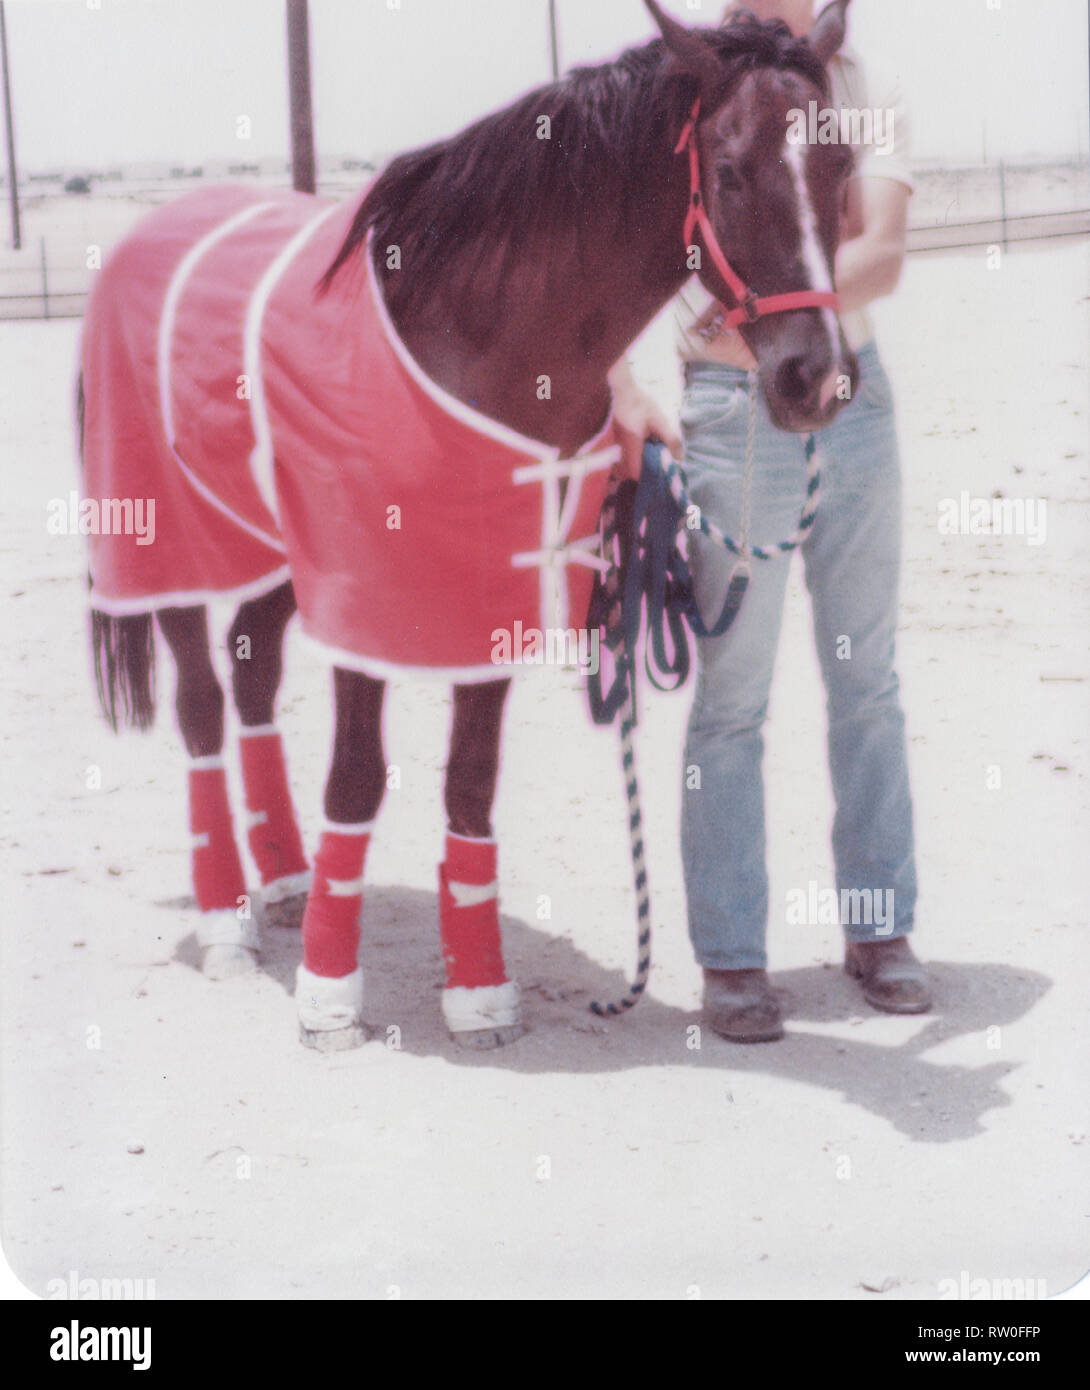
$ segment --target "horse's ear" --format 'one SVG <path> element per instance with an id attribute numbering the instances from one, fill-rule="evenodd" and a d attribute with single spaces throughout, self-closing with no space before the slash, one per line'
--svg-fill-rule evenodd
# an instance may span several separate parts
<path id="1" fill-rule="evenodd" d="M 716 56 L 699 34 L 689 29 L 663 11 L 656 0 L 643 0 L 661 33 L 667 47 L 677 60 L 681 69 L 698 79 L 702 89 L 712 86 L 720 77 L 720 68 Z"/>
<path id="2" fill-rule="evenodd" d="M 821 13 L 815 21 L 808 37 L 810 46 L 823 65 L 827 65 L 829 61 L 840 49 L 846 36 L 847 10 L 850 0 L 834 0 Z"/>

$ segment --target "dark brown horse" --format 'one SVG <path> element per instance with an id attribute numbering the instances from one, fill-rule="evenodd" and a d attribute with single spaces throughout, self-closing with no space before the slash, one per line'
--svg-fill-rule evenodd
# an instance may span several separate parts
<path id="1" fill-rule="evenodd" d="M 843 39 L 843 0 L 824 12 L 807 42 L 745 13 L 720 30 L 687 30 L 646 0 L 663 37 L 600 66 L 579 69 L 445 141 L 396 159 L 366 192 L 322 284 L 329 293 L 369 255 L 390 319 L 417 366 L 440 390 L 502 426 L 568 457 L 599 431 L 610 410 L 609 369 L 694 270 L 728 307 L 738 298 L 701 242 L 717 239 L 735 275 L 758 297 L 801 293 L 805 304 L 742 322 L 741 332 L 758 360 L 762 392 L 778 425 L 803 432 L 827 423 L 841 403 L 828 384 L 857 370 L 834 313 L 813 303 L 831 288 L 845 170 L 839 147 L 790 148 L 788 112 L 826 96 L 824 65 Z M 372 674 L 338 665 L 333 674 L 337 729 L 325 795 L 325 824 L 303 922 L 304 960 L 297 983 L 302 1039 L 324 1051 L 362 1042 L 363 977 L 357 963 L 364 855 L 387 780 L 380 724 L 385 683 Z M 456 684 L 445 798 L 449 833 L 440 878 L 440 927 L 447 977 L 443 1010 L 453 1036 L 467 1046 L 496 1046 L 521 1034 L 516 987 L 506 976 L 500 943 L 491 816 L 507 678 Z M 207 926 L 200 934 L 206 974 L 216 977 L 254 966 L 257 941 L 234 909 L 242 874 L 222 778 L 224 696 L 211 665 L 205 607 L 150 605 L 178 665 L 177 714 L 189 755 L 195 882 Z M 272 904 L 292 915 L 304 865 L 273 720 L 284 628 L 296 606 L 291 585 L 281 582 L 243 604 L 231 631 L 235 699 L 243 728 L 243 768 L 252 820 L 250 841 Z M 151 716 L 152 630 L 150 614 L 95 613 L 96 665 L 106 711 L 145 724 Z M 677 144 L 692 116 L 702 194 L 713 232 L 692 232 L 690 160 Z"/>

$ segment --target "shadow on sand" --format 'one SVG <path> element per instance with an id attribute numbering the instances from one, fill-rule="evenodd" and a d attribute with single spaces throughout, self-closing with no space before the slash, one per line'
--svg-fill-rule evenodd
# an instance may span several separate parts
<path id="1" fill-rule="evenodd" d="M 770 973 L 785 1006 L 788 1036 L 777 1044 L 742 1046 L 726 1042 L 702 1026 L 699 1048 L 691 1048 L 691 1027 L 702 1023 L 699 1010 L 683 1011 L 647 995 L 632 1013 L 618 1019 L 599 1019 L 588 1011 L 590 1001 L 617 999 L 628 986 L 622 973 L 605 969 L 566 940 L 511 917 L 501 919 L 509 972 L 520 981 L 527 1035 L 506 1048 L 484 1053 L 466 1052 L 451 1041 L 439 1012 L 443 973 L 439 951 L 435 894 L 397 886 L 368 889 L 361 953 L 367 981 L 366 1020 L 376 1032 L 370 1046 L 383 1046 L 390 1026 L 399 1028 L 401 1050 L 419 1056 L 442 1056 L 454 1065 L 529 1073 L 593 1074 L 666 1065 L 714 1069 L 735 1074 L 765 1074 L 827 1090 L 882 1117 L 908 1137 L 922 1142 L 950 1142 L 983 1132 L 982 1115 L 1012 1102 L 1000 1084 L 1017 1064 L 995 1060 L 986 1047 L 986 1029 L 1014 1024 L 1042 998 L 1052 982 L 1040 973 L 999 964 L 928 963 L 935 998 L 932 1013 L 911 1021 L 919 1027 L 907 1041 L 883 1046 L 839 1028 L 835 1035 L 806 1027 L 845 1025 L 863 1015 L 879 1018 L 839 969 L 827 965 Z M 266 929 L 261 970 L 291 995 L 302 946 L 297 931 Z M 924 1054 L 952 1038 L 980 1032 L 980 1066 L 929 1060 Z M 181 940 L 174 958 L 191 968 L 200 969 L 195 936 Z M 906 1020 L 889 1019 L 892 1030 L 902 1037 Z"/>

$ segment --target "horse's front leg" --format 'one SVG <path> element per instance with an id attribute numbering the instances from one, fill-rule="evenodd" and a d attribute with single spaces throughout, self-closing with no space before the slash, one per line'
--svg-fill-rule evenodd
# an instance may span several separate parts
<path id="1" fill-rule="evenodd" d="M 442 999 L 443 1014 L 453 1038 L 463 1046 L 480 1049 L 498 1047 L 522 1035 L 517 983 L 507 977 L 502 950 L 498 910 L 497 851 L 490 820 L 498 770 L 503 707 L 510 681 L 499 681 L 455 687 L 453 720 L 445 792 L 448 827 L 444 862 L 439 868 L 440 932 L 447 980 Z"/>
<path id="2" fill-rule="evenodd" d="M 249 821 L 248 840 L 262 883 L 263 920 L 266 926 L 299 926 L 311 880 L 290 792 L 281 736 L 275 724 L 275 704 L 282 673 L 282 652 L 285 629 L 296 608 L 292 586 L 286 582 L 262 597 L 242 604 L 227 638 L 232 662 L 232 693 L 240 719 L 240 760 Z"/>
<path id="3" fill-rule="evenodd" d="M 359 673 L 334 669 L 334 689 L 336 714 L 333 755 L 325 793 L 325 818 L 303 922 L 303 961 L 297 972 L 296 991 L 301 1042 L 324 1052 L 360 1046 L 369 1035 L 363 1021 L 363 974 L 358 961 L 364 864 L 371 831 L 387 783 L 381 724 L 384 684 Z"/>

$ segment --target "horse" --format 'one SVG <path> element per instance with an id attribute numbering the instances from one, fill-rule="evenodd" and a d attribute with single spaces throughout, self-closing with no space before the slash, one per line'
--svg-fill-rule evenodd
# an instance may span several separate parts
<path id="1" fill-rule="evenodd" d="M 87 307 L 80 386 L 82 460 L 87 488 L 158 503 L 155 545 L 121 534 L 91 536 L 92 630 L 97 690 L 108 719 L 146 728 L 154 714 L 155 625 L 177 664 L 176 716 L 190 760 L 188 787 L 202 970 L 213 980 L 256 968 L 259 934 L 240 907 L 246 891 L 223 765 L 225 697 L 210 660 L 206 602 L 215 595 L 240 602 L 228 635 L 251 849 L 261 876 L 264 922 L 302 923 L 303 957 L 295 980 L 301 1042 L 321 1052 L 357 1046 L 368 1038 L 359 950 L 365 856 L 387 780 L 381 723 L 385 683 L 394 669 L 439 672 L 453 683 L 453 717 L 444 790 L 447 830 L 439 878 L 439 927 L 446 978 L 441 1007 L 451 1037 L 466 1048 L 500 1047 L 523 1033 L 517 988 L 504 964 L 498 912 L 498 852 L 491 821 L 509 679 L 488 643 L 518 620 L 541 630 L 583 620 L 595 558 L 597 517 L 617 455 L 608 374 L 626 348 L 694 272 L 730 312 L 757 361 L 761 393 L 780 428 L 807 432 L 831 420 L 858 370 L 837 320 L 832 274 L 846 170 L 839 146 L 790 147 L 788 112 L 827 94 L 824 66 L 843 40 L 845 0 L 834 0 L 805 40 L 745 12 L 720 29 L 689 29 L 646 0 L 660 36 L 606 63 L 576 69 L 443 141 L 396 158 L 350 207 L 307 195 L 222 188 L 192 194 L 147 216 L 107 261 Z M 298 607 L 305 633 L 331 657 L 335 726 L 320 842 L 308 871 L 275 718 L 285 627 Z"/>

